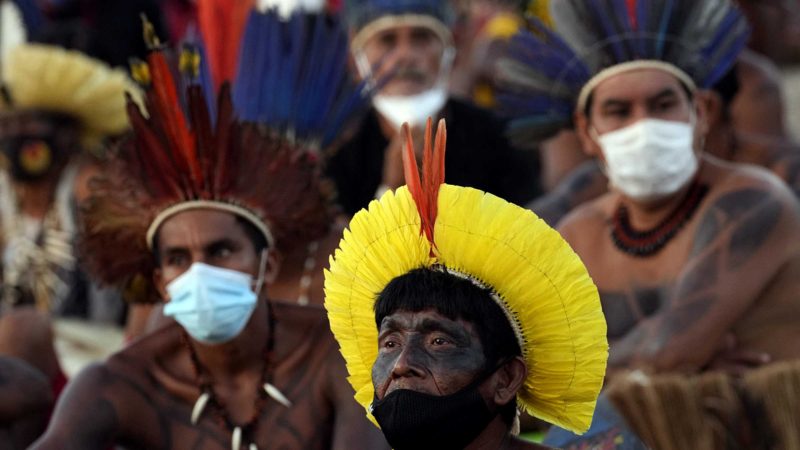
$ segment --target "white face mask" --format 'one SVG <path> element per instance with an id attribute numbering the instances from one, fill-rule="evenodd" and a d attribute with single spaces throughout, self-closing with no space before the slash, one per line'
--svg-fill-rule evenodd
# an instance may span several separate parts
<path id="1" fill-rule="evenodd" d="M 447 46 L 443 55 L 437 82 L 432 88 L 417 94 L 406 96 L 377 94 L 373 96 L 372 102 L 376 110 L 398 130 L 407 121 L 412 127 L 419 127 L 424 125 L 429 117 L 435 118 L 447 102 L 448 96 L 448 81 L 455 54 L 455 49 Z M 371 76 L 372 70 L 363 52 L 359 51 L 355 53 L 356 64 L 363 79 Z"/>
<path id="2" fill-rule="evenodd" d="M 255 308 L 259 292 L 263 284 L 264 265 L 266 258 L 262 255 L 259 277 L 254 290 L 251 275 L 244 273 L 196 262 L 183 274 L 167 285 L 170 301 L 164 306 L 164 314 L 175 319 L 195 340 L 208 344 L 219 344 L 229 341 L 240 334 L 249 320 Z"/>
<path id="3" fill-rule="evenodd" d="M 393 125 L 395 129 L 399 129 L 403 123 L 408 122 L 410 126 L 417 127 L 424 125 L 428 117 L 435 117 L 444 106 L 447 100 L 447 90 L 442 86 L 438 86 L 434 88 L 415 95 L 407 96 L 398 96 L 376 95 L 373 99 L 373 105 L 380 114 Z"/>
<path id="4" fill-rule="evenodd" d="M 656 201 L 672 195 L 681 189 L 694 177 L 698 168 L 698 159 L 693 150 L 694 132 L 694 123 L 688 123 L 650 119 L 644 119 L 622 129 L 599 136 L 598 140 L 606 160 L 607 174 L 613 187 L 617 188 L 629 198 L 644 202 Z"/>

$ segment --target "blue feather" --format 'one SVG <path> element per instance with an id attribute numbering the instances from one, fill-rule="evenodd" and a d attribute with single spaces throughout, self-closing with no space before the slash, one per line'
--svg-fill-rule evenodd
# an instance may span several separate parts
<path id="1" fill-rule="evenodd" d="M 243 40 L 239 74 L 235 84 L 235 104 L 237 111 L 244 120 L 261 123 L 278 132 L 305 142 L 326 146 L 336 138 L 343 123 L 368 100 L 372 79 L 355 88 L 347 75 L 348 41 L 344 26 L 340 19 L 319 14 L 296 12 L 287 19 L 280 18 L 275 10 L 264 13 L 253 12 L 248 21 Z"/>
<path id="2" fill-rule="evenodd" d="M 666 39 L 666 34 L 670 24 L 674 7 L 674 0 L 665 0 L 665 5 L 662 12 L 661 20 L 655 34 L 656 36 L 656 41 L 655 52 L 653 56 L 654 59 L 661 59 L 664 54 L 664 47 Z"/>

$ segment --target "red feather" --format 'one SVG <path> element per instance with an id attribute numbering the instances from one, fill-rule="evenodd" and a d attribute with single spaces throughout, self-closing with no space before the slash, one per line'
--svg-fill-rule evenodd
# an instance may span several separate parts
<path id="1" fill-rule="evenodd" d="M 178 151 L 179 167 L 186 168 L 193 188 L 202 187 L 201 171 L 199 163 L 195 156 L 195 139 L 187 124 L 186 119 L 180 106 L 175 80 L 163 54 L 159 52 L 151 52 L 148 58 L 152 79 L 151 105 L 156 108 L 151 113 L 151 121 L 159 121 L 165 132 L 172 148 Z"/>
<path id="2" fill-rule="evenodd" d="M 238 64 L 239 50 L 241 41 L 247 21 L 248 16 L 254 5 L 254 0 L 201 0 L 197 2 L 198 12 L 198 20 L 203 37 L 207 47 L 210 68 L 215 87 L 219 88 L 223 82 L 234 81 Z"/>
<path id="3" fill-rule="evenodd" d="M 445 169 L 444 164 L 446 141 L 446 125 L 444 120 L 439 120 L 435 141 L 432 143 L 432 121 L 429 117 L 426 126 L 421 179 L 416 160 L 416 155 L 412 138 L 408 125 L 404 123 L 402 131 L 405 141 L 403 158 L 406 183 L 419 212 L 421 220 L 421 233 L 424 233 L 431 244 L 435 249 L 434 229 L 438 211 L 438 196 L 440 187 L 444 182 Z M 431 256 L 435 256 L 432 249 Z"/>
<path id="4" fill-rule="evenodd" d="M 637 11 L 637 0 L 626 0 L 629 18 L 632 25 L 633 30 L 638 30 Z"/>

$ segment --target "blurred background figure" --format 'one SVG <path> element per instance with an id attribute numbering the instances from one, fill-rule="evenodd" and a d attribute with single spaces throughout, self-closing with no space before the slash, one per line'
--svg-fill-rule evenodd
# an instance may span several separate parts
<path id="1" fill-rule="evenodd" d="M 13 450 L 27 448 L 45 429 L 51 410 L 53 402 L 53 397 L 46 378 L 42 373 L 20 359 L 0 356 L 0 450 Z"/>
<path id="2" fill-rule="evenodd" d="M 53 340 L 59 329 L 75 327 L 69 320 L 53 326 L 51 316 L 81 319 L 77 328 L 85 328 L 88 321 L 118 324 L 123 319 L 124 308 L 116 291 L 101 289 L 86 276 L 77 258 L 77 228 L 80 220 L 79 203 L 87 196 L 89 180 L 96 171 L 98 159 L 107 140 L 124 132 L 128 126 L 124 105 L 124 92 L 137 92 L 125 74 L 76 52 L 38 44 L 21 44 L 10 50 L 3 62 L 3 99 L 0 108 L 0 210 L 2 289 L 0 293 L 0 354 L 21 358 L 44 374 L 55 398 L 66 383 L 67 375 L 62 368 L 75 369 L 69 354 L 57 355 Z M 98 348 L 104 355 L 103 345 L 120 344 L 112 339 L 98 342 L 96 336 L 83 340 L 82 350 Z"/>
<path id="3" fill-rule="evenodd" d="M 141 37 L 141 14 L 146 15 L 162 35 L 167 35 L 160 0 L 19 0 L 23 1 L 35 1 L 45 19 L 41 27 L 30 37 L 34 40 L 79 50 L 114 67 L 126 66 L 131 57 L 144 58 L 147 53 Z M 176 18 L 175 25 L 179 30 L 182 22 Z"/>
<path id="4" fill-rule="evenodd" d="M 532 198 L 538 190 L 536 162 L 512 149 L 505 138 L 503 124 L 488 111 L 449 96 L 449 80 L 456 50 L 451 28 L 453 11 L 448 1 L 396 0 L 355 0 L 344 5 L 351 34 L 351 50 L 356 68 L 361 78 L 370 78 L 381 86 L 373 99 L 373 106 L 354 134 L 328 161 L 327 174 L 334 182 L 343 213 L 350 216 L 387 190 L 403 185 L 400 126 L 404 122 L 410 122 L 420 150 L 424 121 L 429 117 L 446 118 L 456 131 L 448 137 L 448 149 L 453 155 L 446 161 L 448 178 L 454 184 L 476 187 L 518 202 Z"/>
<path id="5" fill-rule="evenodd" d="M 450 78 L 450 91 L 453 96 L 472 101 L 481 107 L 490 108 L 496 106 L 494 97 L 496 61 L 504 53 L 508 39 L 515 34 L 524 23 L 522 13 L 525 9 L 524 0 L 455 0 L 456 19 L 453 29 L 453 34 L 457 52 Z M 544 3 L 540 0 L 536 4 Z"/>

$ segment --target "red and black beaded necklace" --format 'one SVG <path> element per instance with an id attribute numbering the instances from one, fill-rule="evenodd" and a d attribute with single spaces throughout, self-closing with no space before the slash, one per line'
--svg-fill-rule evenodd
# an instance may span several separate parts
<path id="1" fill-rule="evenodd" d="M 254 415 L 244 424 L 236 424 L 231 418 L 224 405 L 218 398 L 213 388 L 213 380 L 200 361 L 194 348 L 186 332 L 182 332 L 183 342 L 188 351 L 201 394 L 194 406 L 192 413 L 192 423 L 196 424 L 206 406 L 210 407 L 221 426 L 226 427 L 231 433 L 232 439 L 231 450 L 240 450 L 244 438 L 252 442 L 248 448 L 258 450 L 253 441 L 258 422 L 266 406 L 268 397 L 272 398 L 287 407 L 292 405 L 271 383 L 270 363 L 272 359 L 274 350 L 274 336 L 276 323 L 270 302 L 267 302 L 268 308 L 268 336 L 266 345 L 264 350 L 260 384 L 256 392 L 255 407 Z"/>
<path id="2" fill-rule="evenodd" d="M 709 190 L 708 186 L 695 181 L 691 185 L 681 204 L 668 216 L 661 222 L 651 229 L 643 231 L 635 230 L 631 224 L 627 207 L 620 203 L 613 217 L 612 222 L 611 238 L 617 248 L 626 253 L 636 257 L 649 257 L 660 251 L 691 219 Z"/>

